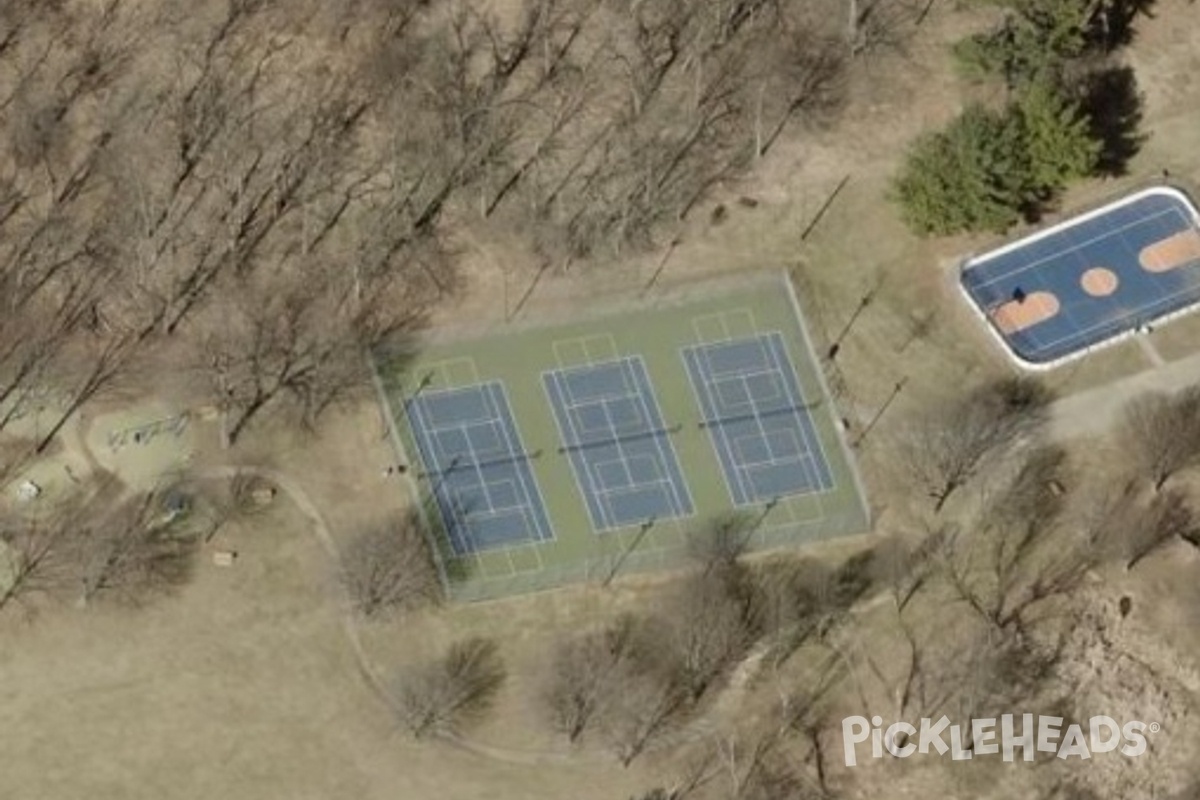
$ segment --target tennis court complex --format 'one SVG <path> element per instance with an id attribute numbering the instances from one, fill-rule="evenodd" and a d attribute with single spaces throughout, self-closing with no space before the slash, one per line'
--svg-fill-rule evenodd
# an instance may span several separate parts
<path id="1" fill-rule="evenodd" d="M 773 273 L 690 290 L 687 296 L 658 296 L 652 304 L 601 305 L 582 319 L 451 335 L 409 351 L 382 350 L 375 355 L 380 390 L 391 420 L 394 444 L 408 468 L 409 487 L 422 506 L 449 595 L 460 600 L 493 597 L 638 571 L 679 566 L 686 562 L 689 538 L 733 513 L 742 515 L 753 548 L 781 546 L 867 531 L 869 521 L 863 494 L 785 275 Z"/>
<path id="2" fill-rule="evenodd" d="M 1176 188 L 1158 187 L 1144 190 L 965 262 L 961 277 L 962 288 L 1014 360 L 1028 369 L 1048 369 L 1195 308 L 1200 301 L 1200 215 L 1190 199 Z"/>

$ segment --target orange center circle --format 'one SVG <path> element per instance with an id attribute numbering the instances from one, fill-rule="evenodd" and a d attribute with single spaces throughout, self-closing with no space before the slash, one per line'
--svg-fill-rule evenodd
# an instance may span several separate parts
<path id="1" fill-rule="evenodd" d="M 1108 296 L 1115 292 L 1119 284 L 1118 276 L 1112 271 L 1106 268 L 1099 267 L 1090 269 L 1083 273 L 1080 283 L 1084 291 L 1090 295 L 1098 297 Z"/>

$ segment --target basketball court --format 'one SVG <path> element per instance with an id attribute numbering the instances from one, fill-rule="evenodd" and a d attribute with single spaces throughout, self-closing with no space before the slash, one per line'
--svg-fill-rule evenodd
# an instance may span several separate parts
<path id="1" fill-rule="evenodd" d="M 1028 369 L 1049 369 L 1195 309 L 1200 301 L 1200 214 L 1185 193 L 1170 187 L 1156 187 L 1142 191 L 965 262 L 960 286 L 1016 363 Z"/>

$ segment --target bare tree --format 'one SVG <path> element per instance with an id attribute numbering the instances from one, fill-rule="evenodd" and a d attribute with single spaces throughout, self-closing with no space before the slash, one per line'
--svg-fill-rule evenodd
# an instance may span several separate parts
<path id="1" fill-rule="evenodd" d="M 1153 393 L 1142 395 L 1129 402 L 1123 410 L 1117 433 L 1117 440 L 1136 473 L 1150 479 L 1155 489 L 1159 491 L 1172 476 L 1183 470 L 1200 465 L 1200 386 L 1194 386 L 1173 394 Z"/>
<path id="2" fill-rule="evenodd" d="M 1157 494 L 1142 511 L 1128 531 L 1129 548 L 1125 568 L 1131 570 L 1143 559 L 1164 544 L 1177 538 L 1182 538 L 1189 541 L 1196 536 L 1197 524 L 1194 513 L 1184 493 L 1177 491 L 1168 491 Z"/>
<path id="3" fill-rule="evenodd" d="M 1052 595 L 1070 592 L 1101 555 L 1090 537 L 1059 521 L 1065 505 L 1056 488 L 1064 478 L 1065 452 L 1054 446 L 1043 446 L 1026 453 L 1015 469 L 984 487 L 976 512 L 960 521 L 948 523 L 932 532 L 939 545 L 937 566 L 959 598 L 1000 634 L 1013 627 L 1020 628 L 1027 607 Z"/>
<path id="4" fill-rule="evenodd" d="M 985 384 L 964 395 L 933 406 L 900 434 L 897 440 L 899 463 L 906 471 L 906 478 L 933 501 L 934 512 L 939 512 L 951 496 L 974 476 L 986 457 L 1013 444 L 1021 437 L 1035 432 L 1045 422 L 1046 408 L 1052 396 L 1044 386 L 1029 379 L 1008 378 Z"/>
<path id="5" fill-rule="evenodd" d="M 336 277 L 322 272 L 279 282 L 241 281 L 242 297 L 228 304 L 224 315 L 199 344 L 197 367 L 206 375 L 218 404 L 228 416 L 227 437 L 232 444 L 251 422 L 269 406 L 285 402 L 308 427 L 332 404 L 369 384 L 365 350 L 384 336 L 416 326 L 421 318 L 419 312 L 401 304 L 389 312 L 386 305 L 396 297 L 380 287 L 360 303 L 349 287 L 332 284 Z"/>
<path id="6" fill-rule="evenodd" d="M 662 646 L 668 630 L 663 621 L 624 615 L 607 626 L 560 643 L 554 652 L 541 694 L 541 703 L 550 723 L 573 743 L 594 727 L 625 767 L 680 724 L 693 704 L 687 673 L 673 648 Z"/>
<path id="7" fill-rule="evenodd" d="M 941 542 L 936 535 L 923 536 L 916 544 L 894 534 L 880 541 L 872 551 L 871 571 L 873 579 L 883 584 L 889 591 L 897 613 L 902 615 L 909 604 L 925 586 L 936 570 L 936 556 L 941 548 Z"/>
<path id="8" fill-rule="evenodd" d="M 637 620 L 624 615 L 614 623 L 599 630 L 585 633 L 560 643 L 553 654 L 541 699 L 546 713 L 555 729 L 565 735 L 570 742 L 575 742 L 604 715 L 606 706 L 624 688 L 616 682 L 630 667 L 628 662 L 636 656 Z"/>
<path id="9" fill-rule="evenodd" d="M 723 725 L 694 740 L 683 760 L 683 772 L 669 785 L 673 796 L 685 800 L 829 800 L 837 796 L 827 780 L 825 740 L 833 721 L 837 687 L 845 673 L 836 660 L 826 659 L 816 672 L 790 676 L 787 692 L 781 691 L 777 700 L 760 713 L 747 714 L 728 726 Z"/>
<path id="10" fill-rule="evenodd" d="M 122 486 L 111 476 L 101 476 L 65 498 L 38 500 L 46 504 L 26 516 L 8 519 L 2 534 L 14 565 L 13 579 L 3 593 L 2 603 L 36 593 L 75 598 L 84 605 L 98 598 L 110 598 L 122 602 L 139 603 L 182 586 L 192 574 L 199 536 L 188 520 L 166 506 L 164 491 L 122 496 Z"/>
<path id="11" fill-rule="evenodd" d="M 814 559 L 791 560 L 783 559 L 758 566 L 755 581 L 760 594 L 761 617 L 768 647 L 765 662 L 772 669 L 779 669 L 795 652 L 813 638 L 821 642 L 840 624 L 849 610 L 868 590 L 873 580 L 870 550 L 838 565 L 830 565 Z"/>
<path id="12" fill-rule="evenodd" d="M 849 24 L 847 39 L 849 43 L 851 55 L 855 57 L 886 49 L 893 50 L 904 48 L 934 4 L 935 0 L 847 0 Z"/>
<path id="13" fill-rule="evenodd" d="M 398 700 L 397 711 L 401 721 L 416 738 L 450 732 L 477 719 L 491 704 L 506 678 L 506 671 L 496 643 L 492 640 L 475 637 L 456 642 L 438 659 L 409 667 L 401 671 L 396 679 Z"/>
<path id="14" fill-rule="evenodd" d="M 72 552 L 79 571 L 81 602 L 88 603 L 99 596 L 112 597 L 121 601 L 139 603 L 152 595 L 176 589 L 191 577 L 199 536 L 164 503 L 164 494 L 157 491 L 128 497 L 110 510 L 100 510 L 99 516 L 73 533 Z M 94 503 L 112 501 L 98 495 Z"/>
<path id="15" fill-rule="evenodd" d="M 70 529 L 61 515 L 50 517 L 13 518 L 6 520 L 0 532 L 0 566 L 7 572 L 0 587 L 0 609 L 11 602 L 18 601 L 38 594 L 51 595 L 78 584 L 74 562 L 68 557 L 69 545 L 67 539 Z"/>
<path id="16" fill-rule="evenodd" d="M 418 514 L 409 513 L 400 518 L 371 526 L 361 531 L 342 552 L 340 560 L 340 578 L 358 612 L 368 617 L 393 609 L 404 610 L 427 604 L 437 599 L 439 588 L 438 576 L 428 541 L 421 530 Z"/>
<path id="17" fill-rule="evenodd" d="M 1194 535 L 1197 527 L 1194 514 L 1184 493 L 1176 490 L 1159 491 L 1149 498 L 1144 498 L 1135 481 L 1099 482 L 1086 493 L 1086 501 L 1081 501 L 1073 520 L 1100 557 L 1122 561 L 1126 569 L 1132 569 L 1160 546 L 1177 537 L 1188 539 Z"/>
<path id="18" fill-rule="evenodd" d="M 602 724 L 603 736 L 623 766 L 628 766 L 654 743 L 670 732 L 682 721 L 690 707 L 690 690 L 683 671 L 671 655 L 640 645 L 637 656 L 625 662 L 615 685 L 621 688 L 605 708 Z"/>
<path id="19" fill-rule="evenodd" d="M 689 575 L 677 586 L 667 604 L 667 645 L 674 649 L 684 681 L 693 700 L 699 699 L 724 672 L 745 656 L 762 632 L 760 597 L 748 570 L 735 563 L 721 569 Z"/>

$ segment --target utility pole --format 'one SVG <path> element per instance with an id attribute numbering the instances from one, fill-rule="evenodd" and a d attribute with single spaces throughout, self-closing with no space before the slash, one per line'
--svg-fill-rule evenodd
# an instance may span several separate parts
<path id="1" fill-rule="evenodd" d="M 669 244 L 655 271 L 643 288 L 639 296 L 644 298 L 656 284 L 659 278 L 667 266 L 668 261 L 674 250 L 683 241 L 676 236 Z"/>
<path id="2" fill-rule="evenodd" d="M 608 588 L 613 580 L 619 572 L 628 557 L 638 546 L 647 534 L 656 523 L 656 517 L 651 517 L 643 523 L 633 540 L 621 553 L 610 572 L 602 583 L 602 587 Z"/>
<path id="3" fill-rule="evenodd" d="M 507 311 L 507 299 L 506 300 L 506 322 L 510 321 L 518 315 L 532 295 L 543 276 L 548 270 L 553 262 L 549 259 L 545 259 L 527 288 L 512 310 L 511 313 Z M 505 296 L 507 297 L 507 277 L 505 283 Z"/>
<path id="4" fill-rule="evenodd" d="M 854 325 L 865 310 L 873 301 L 876 289 L 872 288 L 862 296 L 857 306 L 845 325 L 833 342 L 830 346 L 827 355 L 827 359 L 832 362 L 836 357 L 840 349 L 842 342 L 849 333 Z"/>
<path id="5" fill-rule="evenodd" d="M 865 427 L 851 443 L 851 447 L 855 448 L 859 447 L 875 426 L 905 386 L 908 380 L 908 376 L 905 376 L 895 383 L 891 393 L 887 399 Z"/>

